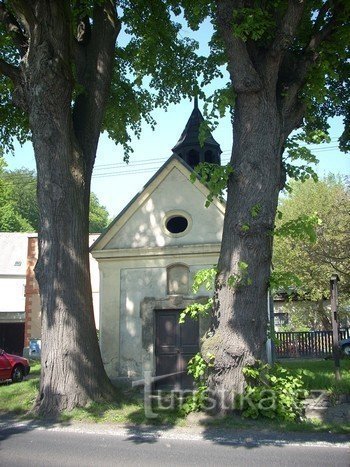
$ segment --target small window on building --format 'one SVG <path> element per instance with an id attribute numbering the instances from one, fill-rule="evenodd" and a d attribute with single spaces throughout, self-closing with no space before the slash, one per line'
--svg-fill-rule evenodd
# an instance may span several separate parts
<path id="1" fill-rule="evenodd" d="M 178 237 L 186 235 L 190 229 L 192 225 L 192 221 L 191 216 L 187 213 L 183 211 L 171 211 L 165 214 L 163 221 L 163 231 L 169 236 L 174 237 Z"/>
<path id="2" fill-rule="evenodd" d="M 194 150 L 190 150 L 188 153 L 188 163 L 191 167 L 195 168 L 194 167 L 199 164 L 200 160 L 199 159 L 199 154 L 198 152 Z"/>
<path id="3" fill-rule="evenodd" d="M 204 155 L 205 157 L 205 161 L 209 163 L 215 163 L 215 157 L 212 151 L 208 150 L 209 151 L 206 151 Z"/>
<path id="4" fill-rule="evenodd" d="M 188 225 L 188 221 L 185 217 L 181 216 L 175 216 L 169 218 L 166 223 L 166 227 L 169 232 L 175 234 L 181 233 L 185 231 L 187 229 Z"/>

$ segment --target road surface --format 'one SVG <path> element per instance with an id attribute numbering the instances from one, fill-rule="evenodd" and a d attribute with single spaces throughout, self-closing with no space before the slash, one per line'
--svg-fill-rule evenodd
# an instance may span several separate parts
<path id="1" fill-rule="evenodd" d="M 100 466 L 227 466 L 304 466 L 350 467 L 350 449 L 345 437 L 327 437 L 328 441 L 320 441 L 304 434 L 275 436 L 258 433 L 251 435 L 241 432 L 222 432 L 218 430 L 204 431 L 174 429 L 165 430 L 134 428 L 102 427 L 98 425 L 76 425 L 63 427 L 53 424 L 40 425 L 34 422 L 20 423 L 0 423 L 0 466 L 6 467 L 23 466 L 43 467 Z M 322 440 L 322 434 L 317 437 Z"/>

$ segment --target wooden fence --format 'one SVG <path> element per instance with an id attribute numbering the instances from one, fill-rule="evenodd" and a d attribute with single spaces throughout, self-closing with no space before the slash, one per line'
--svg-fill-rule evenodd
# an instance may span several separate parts
<path id="1" fill-rule="evenodd" d="M 332 348 L 333 338 L 332 331 L 313 331 L 309 332 L 275 332 L 276 342 L 275 349 L 277 358 L 319 357 L 325 357 L 332 354 Z M 339 332 L 339 340 L 347 338 L 350 338 L 350 328 Z"/>

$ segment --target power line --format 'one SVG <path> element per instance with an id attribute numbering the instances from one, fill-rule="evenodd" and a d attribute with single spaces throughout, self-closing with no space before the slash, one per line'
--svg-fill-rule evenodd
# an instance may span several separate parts
<path id="1" fill-rule="evenodd" d="M 142 160 L 138 160 L 129 162 L 130 163 L 122 162 L 118 163 L 118 162 L 106 164 L 100 164 L 102 165 L 97 164 L 94 169 L 95 171 L 113 168 L 124 168 L 129 167 L 149 165 L 155 163 L 165 162 L 170 157 L 164 156 L 165 157 L 151 158 L 146 158 Z M 321 147 L 317 146 L 309 147 L 308 149 L 313 152 L 317 152 L 321 151 L 324 152 L 330 150 L 338 149 L 338 146 L 334 145 L 332 146 L 327 146 Z M 231 154 L 231 149 L 226 149 L 222 151 L 222 155 L 226 155 Z M 337 140 L 337 138 L 333 138 L 332 140 Z"/>

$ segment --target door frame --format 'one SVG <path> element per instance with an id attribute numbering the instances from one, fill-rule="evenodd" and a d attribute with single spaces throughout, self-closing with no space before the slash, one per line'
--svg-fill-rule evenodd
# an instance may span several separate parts
<path id="1" fill-rule="evenodd" d="M 194 356 L 200 349 L 200 338 L 199 321 L 194 322 L 197 334 L 196 343 L 191 345 L 197 349 L 192 352 L 184 352 L 182 337 L 182 326 L 186 326 L 186 321 L 181 325 L 177 320 L 175 332 L 175 347 L 177 351 L 175 354 L 170 352 L 162 355 L 176 355 L 176 370 L 177 376 L 174 377 L 175 382 L 173 387 L 167 383 L 166 386 L 178 390 L 191 389 L 185 385 L 184 380 L 192 378 L 188 377 L 184 377 L 183 374 L 186 370 L 184 369 L 179 373 L 180 354 L 184 358 L 189 356 Z M 157 365 L 157 357 L 159 358 L 159 354 L 157 354 L 157 340 L 160 336 L 157 332 L 157 320 L 160 314 L 169 313 L 169 315 L 174 314 L 178 319 L 183 308 L 179 309 L 158 309 L 154 310 L 154 338 L 155 360 L 155 375 L 156 377 L 165 375 L 163 374 L 165 373 L 157 374 L 157 367 L 159 372 L 159 360 Z M 153 388 L 158 389 L 158 381 L 156 381 Z M 161 380 L 159 381 L 161 388 L 162 386 Z"/>
<path id="2" fill-rule="evenodd" d="M 157 310 L 182 310 L 194 303 L 206 303 L 209 297 L 210 296 L 186 297 L 180 295 L 176 295 L 158 299 L 151 297 L 147 297 L 141 302 L 140 311 L 142 326 L 142 374 L 144 375 L 145 371 L 150 372 L 151 376 L 155 376 L 156 368 L 155 345 L 155 338 L 156 334 L 155 323 L 155 314 Z M 200 345 L 201 338 L 209 328 L 210 317 L 199 317 L 199 343 Z"/>

